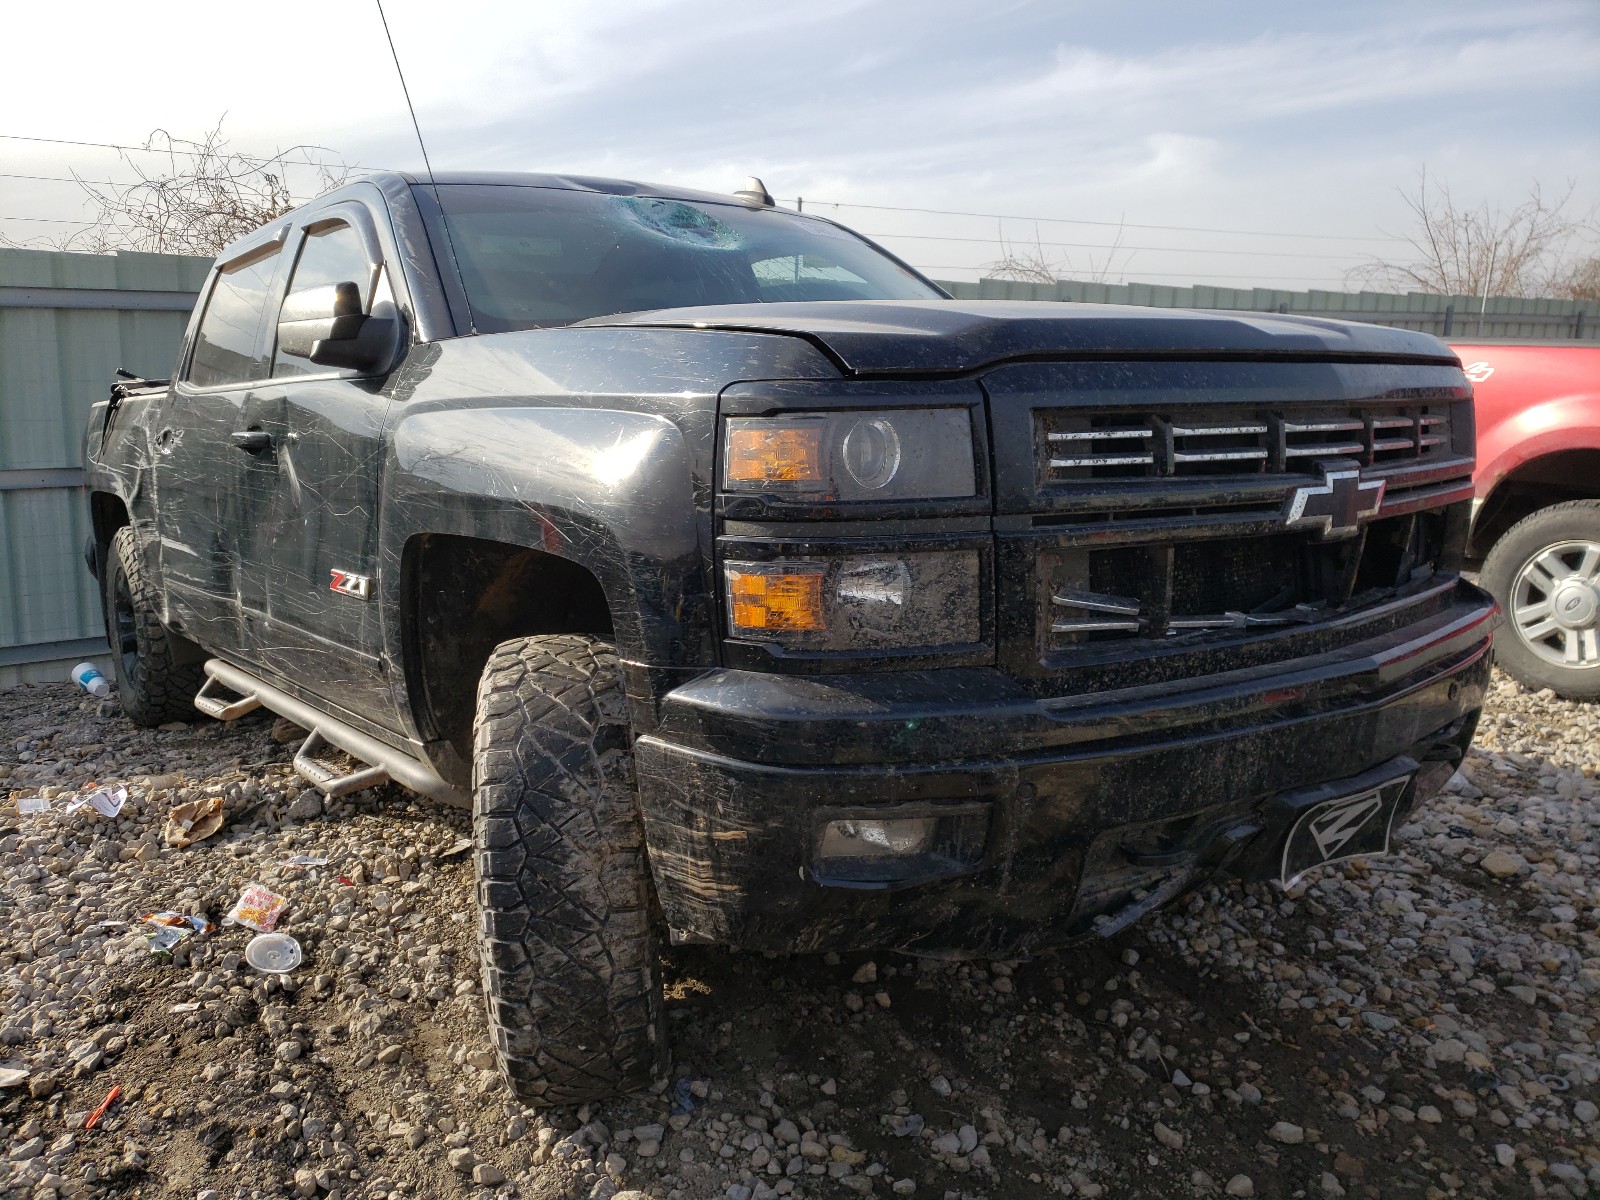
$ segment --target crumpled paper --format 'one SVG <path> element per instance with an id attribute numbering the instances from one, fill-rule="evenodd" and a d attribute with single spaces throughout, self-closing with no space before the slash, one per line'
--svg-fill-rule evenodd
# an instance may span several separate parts
<path id="1" fill-rule="evenodd" d="M 219 796 L 184 803 L 170 810 L 164 828 L 164 837 L 168 845 L 177 848 L 183 848 L 209 837 L 220 829 L 224 821 L 224 800 Z"/>

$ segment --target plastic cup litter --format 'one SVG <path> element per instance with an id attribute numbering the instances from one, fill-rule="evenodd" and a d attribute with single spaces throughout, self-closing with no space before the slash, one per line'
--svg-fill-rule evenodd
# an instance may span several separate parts
<path id="1" fill-rule="evenodd" d="M 245 955 L 247 962 L 258 970 L 269 973 L 288 973 L 300 964 L 302 957 L 300 945 L 292 936 L 282 933 L 263 933 L 252 939 L 246 946 Z"/>
<path id="2" fill-rule="evenodd" d="M 74 667 L 70 674 L 71 679 L 85 691 L 97 698 L 107 698 L 111 691 L 111 684 L 92 663 L 84 662 Z"/>

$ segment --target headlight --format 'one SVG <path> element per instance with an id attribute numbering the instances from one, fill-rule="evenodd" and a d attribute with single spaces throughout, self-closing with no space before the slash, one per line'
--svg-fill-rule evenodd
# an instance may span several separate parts
<path id="1" fill-rule="evenodd" d="M 759 492 L 842 501 L 908 500 L 962 498 L 976 495 L 976 478 L 969 410 L 963 406 L 937 409 L 846 411 L 777 417 L 731 417 L 726 421 L 722 481 L 729 491 Z"/>
<path id="2" fill-rule="evenodd" d="M 800 650 L 843 651 L 897 648 L 930 648 L 970 645 L 980 642 L 980 558 L 975 551 L 957 550 L 833 558 L 791 558 L 768 562 L 729 561 L 724 564 L 730 633 L 735 638 L 771 643 Z"/>

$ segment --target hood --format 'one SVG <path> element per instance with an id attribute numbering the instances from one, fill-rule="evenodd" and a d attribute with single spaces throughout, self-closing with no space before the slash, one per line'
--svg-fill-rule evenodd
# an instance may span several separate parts
<path id="1" fill-rule="evenodd" d="M 592 319 L 582 325 L 709 329 L 784 334 L 806 339 L 828 354 L 846 373 L 857 376 L 958 375 L 1010 360 L 1269 359 L 1328 362 L 1356 360 L 1459 365 L 1449 347 L 1427 334 L 1375 325 L 1291 315 L 1145 308 L 1131 306 L 1038 302 L 920 300 L 916 301 L 858 301 L 730 305 L 652 311 Z"/>

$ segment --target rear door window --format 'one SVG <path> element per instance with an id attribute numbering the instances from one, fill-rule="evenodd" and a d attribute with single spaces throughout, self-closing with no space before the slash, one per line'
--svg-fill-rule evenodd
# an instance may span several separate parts
<path id="1" fill-rule="evenodd" d="M 253 381 L 261 377 L 263 365 L 259 342 L 262 317 L 280 256 L 277 244 L 225 265 L 218 274 L 199 327 L 186 381 L 199 388 Z"/>

